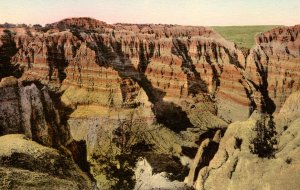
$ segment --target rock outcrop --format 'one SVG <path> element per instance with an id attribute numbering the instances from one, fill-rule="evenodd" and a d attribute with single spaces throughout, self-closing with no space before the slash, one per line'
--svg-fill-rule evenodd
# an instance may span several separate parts
<path id="1" fill-rule="evenodd" d="M 257 189 L 297 189 L 299 185 L 299 151 L 300 153 L 299 144 L 299 119 L 296 120 L 288 126 L 288 129 L 278 136 L 278 150 L 273 159 L 260 158 L 256 155 L 252 154 L 250 150 L 250 140 L 254 136 L 252 128 L 255 126 L 256 120 L 254 119 L 249 119 L 248 121 L 235 123 L 230 125 L 220 143 L 219 149 L 212 160 L 210 162 L 208 166 L 202 168 L 199 173 L 197 179 L 194 184 L 195 189 L 203 190 L 204 189 Z"/>
<path id="2" fill-rule="evenodd" d="M 69 134 L 68 128 L 61 122 L 59 113 L 56 109 L 48 92 L 47 87 L 40 89 L 33 83 L 29 84 L 23 84 L 14 77 L 8 77 L 2 79 L 0 83 L 0 146 L 0 189 L 94 189 L 93 177 L 89 176 L 86 158 L 81 159 L 86 150 L 82 147 L 80 142 L 74 141 Z"/>
<path id="3" fill-rule="evenodd" d="M 68 28 L 75 26 L 78 27 L 88 30 L 91 29 L 91 30 L 96 29 L 108 28 L 111 26 L 106 23 L 105 22 L 94 19 L 87 17 L 81 17 L 79 18 L 68 18 L 55 23 L 49 24 L 46 25 L 46 28 L 57 28 L 62 30 Z"/>
<path id="4" fill-rule="evenodd" d="M 0 185 L 1 189 L 31 189 L 42 189 L 46 190 L 55 189 L 77 190 L 82 189 L 89 190 L 94 189 L 92 182 L 86 174 L 80 170 L 80 169 L 70 157 L 63 156 L 60 152 L 52 148 L 46 147 L 28 139 L 28 138 L 23 135 L 15 134 L 5 135 L 0 137 Z"/>
<path id="5" fill-rule="evenodd" d="M 143 158 L 139 159 L 136 165 L 135 176 L 137 181 L 134 189 L 136 190 L 140 189 L 147 190 L 159 189 L 178 190 L 188 190 L 193 188 L 187 186 L 185 183 L 177 181 L 170 181 L 168 178 L 168 174 L 165 172 L 158 173 L 154 173 L 153 168 L 149 162 L 148 163 L 147 159 L 141 159 Z"/>
<path id="6" fill-rule="evenodd" d="M 15 134 L 25 134 L 29 138 L 46 146 L 53 147 L 59 146 L 64 140 L 64 130 L 60 122 L 60 117 L 49 95 L 46 87 L 40 90 L 34 83 L 26 85 L 24 85 L 12 76 L 7 78 L 3 78 L 0 84 L 0 92 L 1 96 L 0 99 L 1 104 L 0 125 L 0 135 Z"/>
<path id="7" fill-rule="evenodd" d="M 261 158 L 253 153 L 252 147 L 253 139 L 256 135 L 254 129 L 257 124 L 257 121 L 261 119 L 259 114 L 255 113 L 246 121 L 233 123 L 229 125 L 224 136 L 221 140 L 217 150 L 207 166 L 202 166 L 199 171 L 196 178 L 188 180 L 194 188 L 198 190 L 209 189 L 281 189 L 296 189 L 299 185 L 299 172 L 300 168 L 299 161 L 300 150 L 299 145 L 300 141 L 299 130 L 299 99 L 298 101 L 299 92 L 295 92 L 289 96 L 287 100 L 283 105 L 280 111 L 275 115 L 274 124 L 277 130 L 275 150 L 273 158 Z M 207 138 L 200 146 L 198 151 L 203 151 L 203 143 L 210 142 Z M 200 160 L 196 157 L 193 162 Z M 202 163 L 197 163 L 198 166 Z"/>

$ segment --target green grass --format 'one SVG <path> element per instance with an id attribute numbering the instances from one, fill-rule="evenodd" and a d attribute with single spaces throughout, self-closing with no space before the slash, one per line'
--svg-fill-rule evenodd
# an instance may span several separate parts
<path id="1" fill-rule="evenodd" d="M 248 48 L 250 49 L 255 43 L 255 36 L 258 34 L 272 29 L 277 27 L 279 26 L 273 25 L 262 25 L 260 26 L 213 26 L 212 28 L 223 37 L 227 40 L 231 41 L 237 44 L 238 47 Z"/>

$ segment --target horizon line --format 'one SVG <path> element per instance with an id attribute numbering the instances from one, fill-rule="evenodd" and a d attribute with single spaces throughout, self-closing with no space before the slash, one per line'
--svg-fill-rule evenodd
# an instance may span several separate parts
<path id="1" fill-rule="evenodd" d="M 300 25 L 300 23 L 298 24 L 291 25 L 279 24 L 250 24 L 232 25 L 197 25 L 185 24 L 167 23 L 154 23 L 147 22 L 143 23 L 125 22 L 117 22 L 111 23 L 106 21 L 91 17 L 81 16 L 77 16 L 79 17 L 66 17 L 57 21 L 47 23 L 43 24 L 39 23 L 24 23 L 26 22 L 20 23 L 16 23 L 5 21 L 4 23 L 0 23 L 1 25 L 6 24 L 20 25 L 24 24 L 28 26 L 32 25 L 31 26 L 39 24 L 40 25 L 44 27 L 49 24 L 57 23 L 66 19 L 83 18 L 87 18 L 94 19 L 98 21 L 105 22 L 106 24 L 113 25 L 119 24 L 144 25 L 169 25 L 188 26 L 195 26 L 214 27 L 231 27 L 250 26 L 279 26 L 277 27 L 284 26 L 295 26 Z"/>

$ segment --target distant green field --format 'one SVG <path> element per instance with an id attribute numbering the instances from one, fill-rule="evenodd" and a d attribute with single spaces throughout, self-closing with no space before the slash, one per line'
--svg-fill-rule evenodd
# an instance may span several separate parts
<path id="1" fill-rule="evenodd" d="M 217 32 L 224 38 L 237 44 L 238 47 L 251 48 L 255 43 L 255 36 L 258 34 L 272 29 L 277 27 L 279 26 L 273 25 L 263 25 L 261 26 L 213 26 L 212 28 Z"/>

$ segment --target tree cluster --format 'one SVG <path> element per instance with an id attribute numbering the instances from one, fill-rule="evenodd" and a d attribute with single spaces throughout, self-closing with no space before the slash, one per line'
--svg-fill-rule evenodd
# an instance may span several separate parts
<path id="1" fill-rule="evenodd" d="M 255 126 L 253 130 L 254 131 L 256 135 L 250 142 L 250 149 L 253 154 L 257 154 L 259 157 L 264 158 L 273 158 L 277 149 L 276 147 L 277 143 L 276 135 L 277 135 L 276 129 L 276 125 L 273 119 L 273 116 L 262 116 L 260 120 L 257 121 Z"/>

